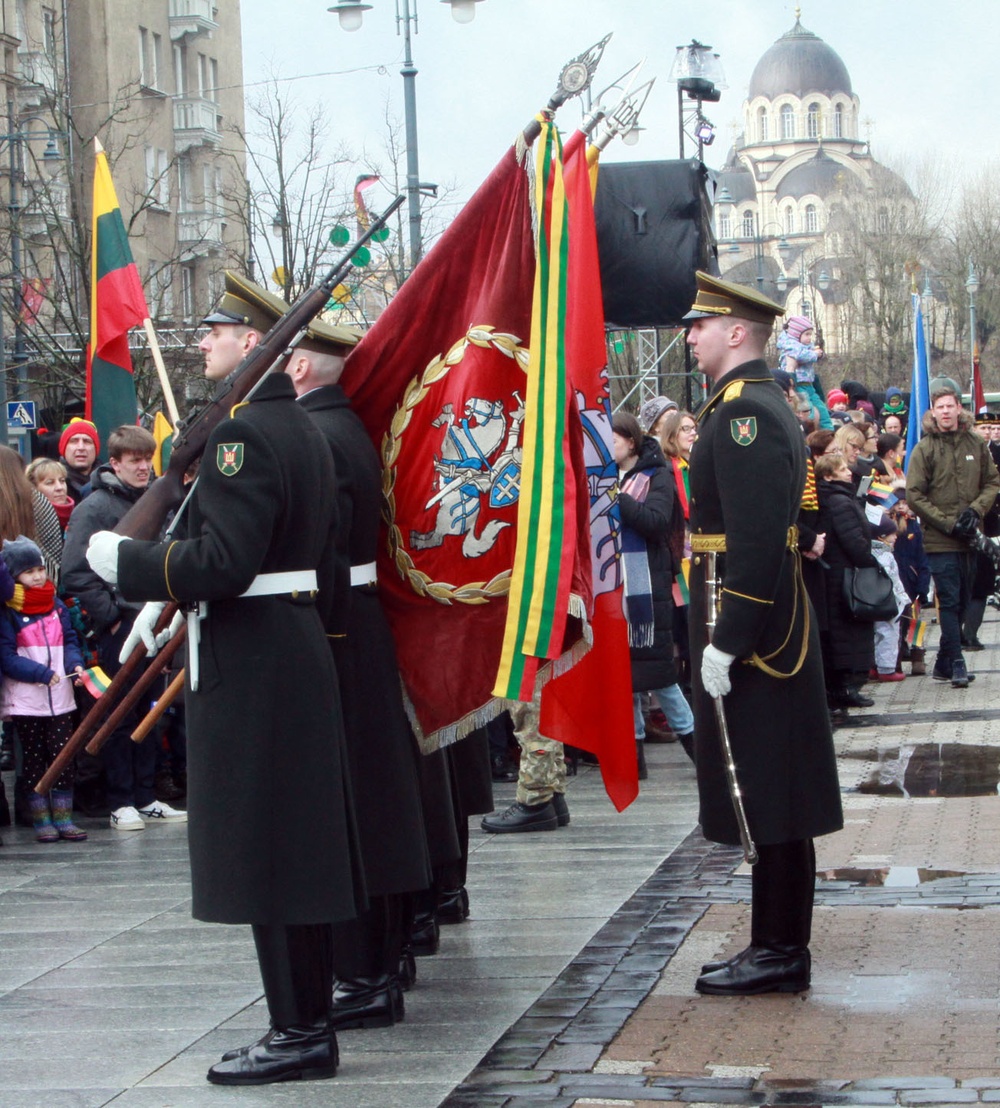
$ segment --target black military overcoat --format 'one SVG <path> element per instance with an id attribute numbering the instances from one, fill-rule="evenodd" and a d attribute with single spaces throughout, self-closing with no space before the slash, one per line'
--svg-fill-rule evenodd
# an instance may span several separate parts
<path id="1" fill-rule="evenodd" d="M 798 423 L 762 359 L 743 364 L 722 378 L 699 415 L 699 436 L 691 457 L 691 535 L 725 535 L 726 552 L 717 557 L 723 588 L 713 643 L 737 658 L 731 669 L 732 690 L 723 701 L 750 830 L 757 844 L 768 845 L 826 834 L 842 827 L 840 794 L 816 628 L 787 535 L 797 516 L 805 478 L 805 459 Z M 701 657 L 706 643 L 705 555 L 695 552 L 692 556 L 690 618 L 697 765 L 702 829 L 709 840 L 735 844 L 740 840 L 726 782 L 713 703 L 700 684 Z"/>
<path id="2" fill-rule="evenodd" d="M 368 892 L 377 895 L 419 890 L 429 886 L 431 874 L 421 809 L 416 759 L 420 756 L 404 708 L 394 645 L 376 586 L 359 586 L 340 592 L 328 625 L 339 677 L 356 814 Z M 381 470 L 377 452 L 342 388 L 335 385 L 313 389 L 298 399 L 331 448 L 336 476 L 338 514 L 337 551 L 342 573 L 375 562 L 380 520 Z"/>
<path id="3" fill-rule="evenodd" d="M 299 924 L 350 919 L 365 904 L 347 775 L 337 677 L 320 610 L 334 601 L 336 509 L 333 463 L 324 438 L 296 402 L 290 380 L 280 373 L 267 378 L 251 403 L 240 407 L 209 436 L 188 518 L 188 539 L 169 543 L 128 542 L 119 549 L 119 586 L 128 599 L 208 601 L 208 616 L 201 623 L 199 690 L 187 690 L 189 836 L 195 918 L 226 923 Z M 317 603 L 288 595 L 239 598 L 259 573 L 313 569 L 319 574 Z"/>

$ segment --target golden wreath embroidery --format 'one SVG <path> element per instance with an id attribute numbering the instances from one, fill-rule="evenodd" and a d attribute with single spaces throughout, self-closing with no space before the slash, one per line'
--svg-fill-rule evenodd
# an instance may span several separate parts
<path id="1" fill-rule="evenodd" d="M 449 371 L 461 362 L 469 345 L 485 348 L 491 347 L 514 361 L 526 372 L 530 354 L 513 333 L 495 332 L 491 325 L 479 325 L 473 327 L 444 354 L 432 360 L 420 376 L 412 379 L 395 411 L 382 443 L 383 516 L 387 525 L 387 546 L 397 570 L 418 595 L 426 596 L 443 604 L 461 603 L 484 604 L 509 592 L 511 570 L 500 572 L 488 581 L 478 581 L 459 586 L 444 582 L 436 582 L 416 567 L 403 542 L 403 536 L 396 522 L 395 467 L 401 449 L 402 437 L 412 419 L 414 411 L 427 396 L 432 386 L 446 377 Z"/>

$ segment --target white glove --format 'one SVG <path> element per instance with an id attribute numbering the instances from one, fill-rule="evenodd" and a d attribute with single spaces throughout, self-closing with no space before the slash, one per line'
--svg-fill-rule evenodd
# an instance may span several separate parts
<path id="1" fill-rule="evenodd" d="M 704 648 L 701 670 L 701 677 L 703 686 L 708 695 L 714 698 L 721 697 L 729 693 L 731 689 L 729 670 L 736 656 L 721 651 L 710 643 Z"/>
<path id="2" fill-rule="evenodd" d="M 87 560 L 94 572 L 109 584 L 114 585 L 118 583 L 118 548 L 121 543 L 127 540 L 125 536 L 108 531 L 98 531 L 91 537 L 86 554 Z"/>
<path id="3" fill-rule="evenodd" d="M 152 658 L 176 633 L 184 623 L 184 614 L 178 610 L 169 626 L 155 635 L 154 628 L 166 605 L 165 602 L 151 601 L 145 604 L 138 614 L 132 628 L 120 651 L 119 660 L 123 664 L 141 641 L 146 647 L 148 657 Z"/>

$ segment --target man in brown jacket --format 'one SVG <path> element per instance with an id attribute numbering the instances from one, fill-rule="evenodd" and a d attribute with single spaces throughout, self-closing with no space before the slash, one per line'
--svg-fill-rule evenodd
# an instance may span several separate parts
<path id="1" fill-rule="evenodd" d="M 907 472 L 907 500 L 923 524 L 925 545 L 937 595 L 941 633 L 938 653 L 932 676 L 938 681 L 950 681 L 954 688 L 967 688 L 970 680 L 961 648 L 961 627 L 974 573 L 974 554 L 967 542 L 1000 493 L 1000 478 L 985 441 L 974 431 L 973 417 L 961 407 L 961 390 L 953 380 L 940 376 L 930 384 L 931 409 L 923 417 L 923 436 L 911 452 Z"/>

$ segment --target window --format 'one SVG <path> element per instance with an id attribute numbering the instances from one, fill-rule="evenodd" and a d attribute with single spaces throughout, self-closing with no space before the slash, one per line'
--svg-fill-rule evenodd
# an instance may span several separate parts
<path id="1" fill-rule="evenodd" d="M 192 205 L 192 192 L 191 169 L 190 163 L 182 157 L 178 162 L 179 200 L 179 210 L 184 212 L 193 210 Z"/>
<path id="2" fill-rule="evenodd" d="M 187 89 L 187 56 L 186 47 L 180 43 L 174 43 L 172 48 L 174 76 L 174 86 L 176 94 L 182 96 L 186 95 Z"/>
<path id="3" fill-rule="evenodd" d="M 185 321 L 189 321 L 195 317 L 195 274 L 193 265 L 184 265 L 180 266 L 181 286 L 182 313 Z"/>
<path id="4" fill-rule="evenodd" d="M 210 86 L 208 93 L 210 99 L 217 102 L 219 98 L 218 94 L 219 90 L 219 75 L 218 60 L 215 58 L 210 58 Z"/>
<path id="5" fill-rule="evenodd" d="M 151 317 L 155 319 L 171 319 L 174 313 L 173 296 L 170 267 L 168 263 L 155 262 L 150 260 L 148 271 L 148 300 Z"/>
<path id="6" fill-rule="evenodd" d="M 56 37 L 55 28 L 56 16 L 54 10 L 43 6 L 42 12 L 43 22 L 43 39 L 44 51 L 47 57 L 54 60 L 56 56 Z"/>
<path id="7" fill-rule="evenodd" d="M 758 110 L 758 138 L 760 142 L 764 142 L 768 141 L 769 137 L 768 116 L 766 108 L 762 107 Z"/>
<path id="8" fill-rule="evenodd" d="M 814 102 L 809 105 L 807 111 L 807 137 L 811 139 L 816 139 L 820 137 L 820 108 L 819 104 Z"/>
<path id="9" fill-rule="evenodd" d="M 748 209 L 743 212 L 742 219 L 742 228 L 741 233 L 743 238 L 750 238 L 754 237 L 754 213 Z"/>
<path id="10" fill-rule="evenodd" d="M 795 215 L 794 208 L 789 204 L 784 210 L 784 230 L 785 234 L 793 234 L 795 231 Z"/>
<path id="11" fill-rule="evenodd" d="M 208 91 L 210 84 L 208 58 L 205 54 L 199 53 L 197 74 L 198 80 L 198 96 L 202 98 L 208 98 Z"/>
<path id="12" fill-rule="evenodd" d="M 203 193 L 204 199 L 203 210 L 209 214 L 219 215 L 223 214 L 222 173 L 218 166 L 203 165 Z"/>
<path id="13" fill-rule="evenodd" d="M 732 225 L 729 213 L 724 214 L 720 214 L 719 223 L 719 237 L 722 239 L 728 239 L 732 237 Z"/>
<path id="14" fill-rule="evenodd" d="M 889 230 L 889 215 L 887 209 L 883 207 L 878 210 L 877 217 L 877 222 L 879 233 L 887 233 Z"/>
<path id="15" fill-rule="evenodd" d="M 787 104 L 780 109 L 781 133 L 782 139 L 794 139 L 795 135 L 795 125 L 794 112 L 791 106 Z"/>
<path id="16" fill-rule="evenodd" d="M 144 88 L 156 89 L 160 88 L 160 74 L 162 66 L 162 36 L 141 26 L 138 28 L 139 42 L 139 77 L 140 83 Z"/>
<path id="17" fill-rule="evenodd" d="M 145 152 L 146 191 L 152 202 L 159 207 L 169 208 L 170 203 L 170 195 L 167 151 L 147 146 Z"/>
<path id="18" fill-rule="evenodd" d="M 818 213 L 815 205 L 809 203 L 805 210 L 805 229 L 807 233 L 818 233 L 819 229 Z"/>
<path id="19" fill-rule="evenodd" d="M 844 114 L 844 109 L 843 105 L 838 103 L 835 107 L 834 112 L 834 138 L 840 138 L 844 137 L 844 124 L 843 120 Z"/>

